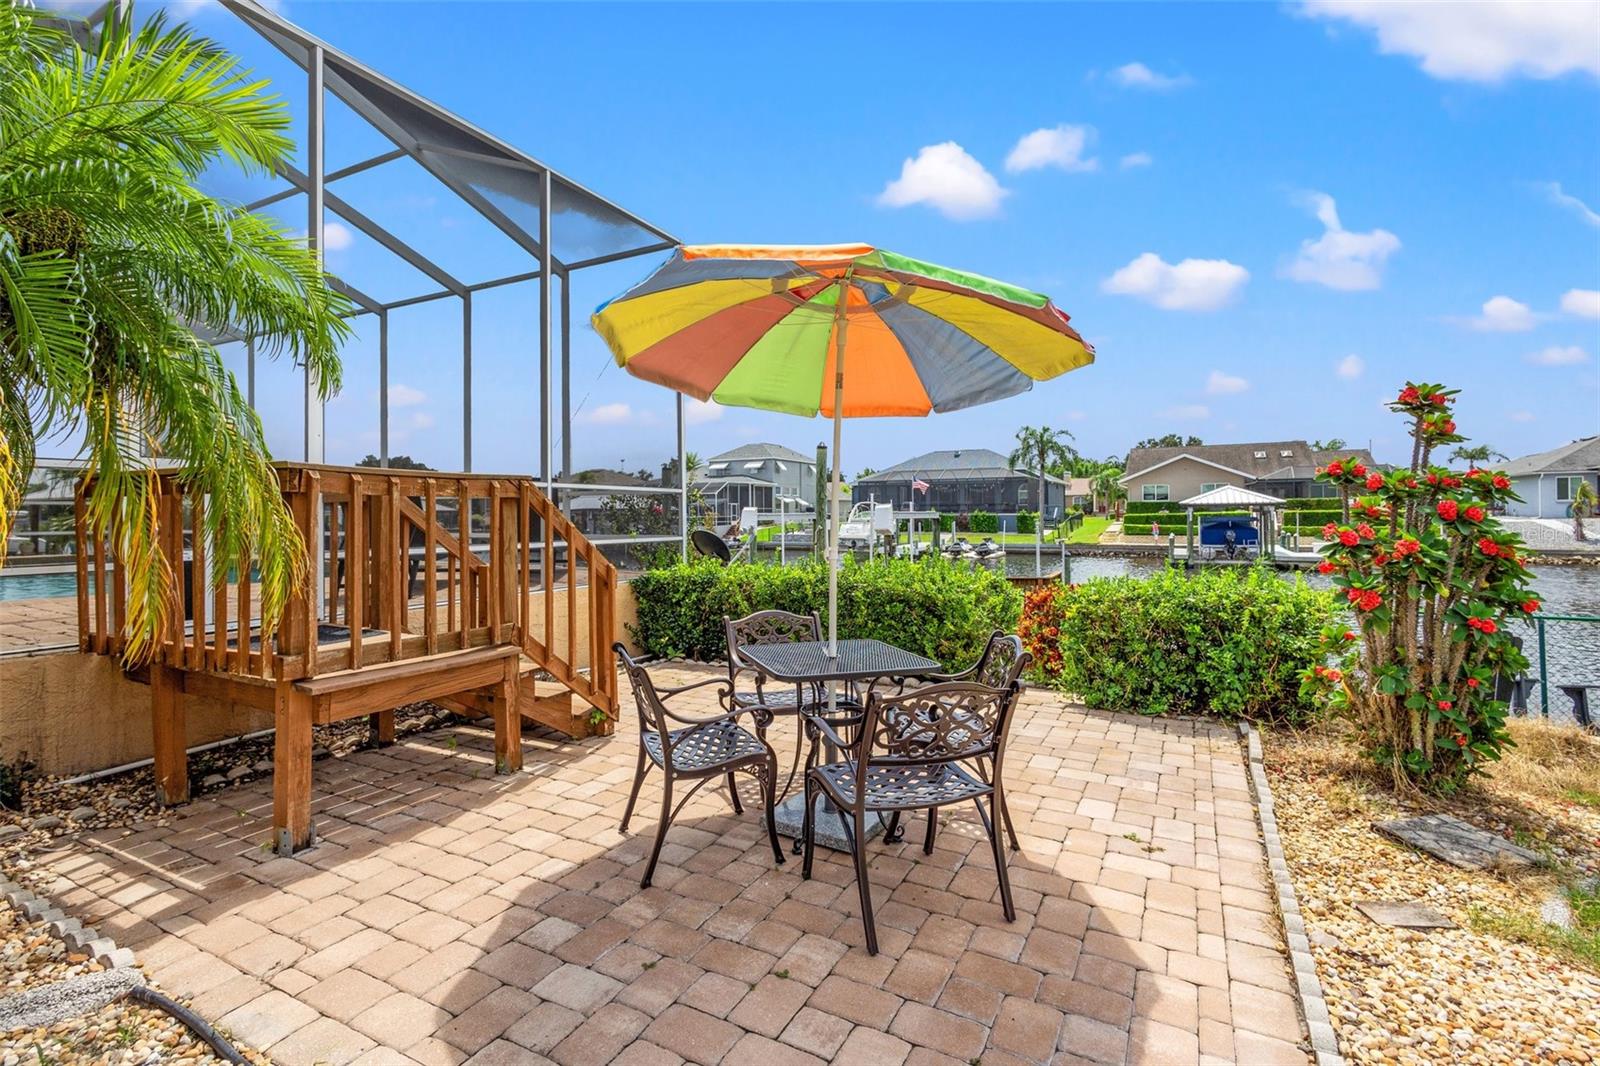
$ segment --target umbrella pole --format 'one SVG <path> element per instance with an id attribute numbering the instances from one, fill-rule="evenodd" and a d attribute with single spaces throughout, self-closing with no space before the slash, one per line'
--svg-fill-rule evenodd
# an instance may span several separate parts
<path id="1" fill-rule="evenodd" d="M 839 500 L 841 485 L 841 464 L 842 412 L 847 324 L 846 307 L 853 266 L 850 266 L 840 284 L 835 314 L 835 337 L 836 341 L 833 416 L 833 441 L 830 509 L 830 527 L 831 551 L 829 561 L 829 658 L 837 659 L 837 594 L 840 546 Z M 828 707 L 830 718 L 837 712 L 837 685 L 829 681 Z"/>

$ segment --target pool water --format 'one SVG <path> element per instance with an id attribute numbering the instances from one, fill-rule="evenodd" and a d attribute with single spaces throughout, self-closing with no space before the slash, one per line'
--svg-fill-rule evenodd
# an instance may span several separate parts
<path id="1" fill-rule="evenodd" d="M 76 595 L 76 575 L 70 572 L 58 573 L 33 573 L 6 570 L 0 572 L 0 601 L 72 597 Z M 92 590 L 93 584 L 92 577 L 89 584 Z"/>

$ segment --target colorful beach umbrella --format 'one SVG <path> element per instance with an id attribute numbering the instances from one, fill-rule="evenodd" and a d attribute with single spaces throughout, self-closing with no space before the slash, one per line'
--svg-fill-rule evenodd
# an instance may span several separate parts
<path id="1" fill-rule="evenodd" d="M 828 627 L 830 651 L 836 648 L 841 422 L 844 417 L 919 416 L 974 406 L 1025 392 L 1034 384 L 1093 362 L 1093 349 L 1069 324 L 1067 316 L 1042 295 L 979 275 L 950 269 L 865 245 L 793 246 L 683 245 L 649 277 L 596 310 L 591 323 L 612 349 L 617 362 L 632 374 L 701 400 L 830 419 L 834 422 Z"/>

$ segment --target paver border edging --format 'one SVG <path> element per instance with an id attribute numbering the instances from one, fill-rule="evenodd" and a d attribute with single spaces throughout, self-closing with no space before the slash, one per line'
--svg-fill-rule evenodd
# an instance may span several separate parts
<path id="1" fill-rule="evenodd" d="M 118 946 L 112 938 L 104 936 L 92 927 L 84 928 L 79 919 L 67 917 L 63 911 L 46 898 L 42 897 L 0 874 L 0 897 L 27 920 L 43 922 L 51 935 L 66 944 L 70 950 L 83 952 L 107 970 L 133 967 L 136 961 L 132 950 Z"/>
<path id="2" fill-rule="evenodd" d="M 1249 722 L 1241 722 L 1238 727 L 1246 745 L 1249 776 L 1256 801 L 1256 810 L 1295 980 L 1296 996 L 1307 1025 L 1317 1066 L 1345 1066 L 1310 947 L 1306 929 L 1286 862 L 1275 814 L 1275 805 L 1264 767 L 1262 747 L 1258 730 Z"/>

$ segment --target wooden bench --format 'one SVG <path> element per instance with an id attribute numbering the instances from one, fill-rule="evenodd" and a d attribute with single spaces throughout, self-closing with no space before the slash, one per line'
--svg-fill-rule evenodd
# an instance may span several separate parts
<path id="1" fill-rule="evenodd" d="M 507 644 L 439 654 L 277 684 L 274 711 L 276 722 L 274 781 L 274 841 L 279 854 L 289 854 L 315 841 L 311 818 L 312 726 L 330 724 L 365 714 L 375 716 L 374 728 L 381 743 L 393 740 L 393 708 L 409 703 L 475 692 L 485 694 L 494 721 L 496 773 L 512 773 L 522 767 L 521 717 L 517 710 L 518 650 Z"/>

